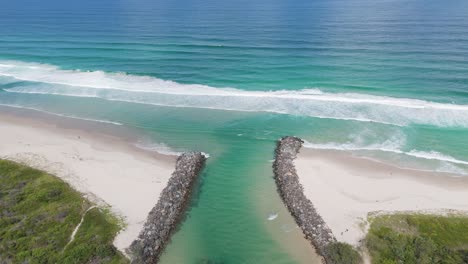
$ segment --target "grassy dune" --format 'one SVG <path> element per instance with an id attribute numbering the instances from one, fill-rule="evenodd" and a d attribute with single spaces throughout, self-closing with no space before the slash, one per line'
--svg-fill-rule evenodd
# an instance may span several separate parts
<path id="1" fill-rule="evenodd" d="M 113 239 L 121 227 L 117 219 L 105 210 L 94 208 L 87 212 L 80 227 L 75 236 L 74 240 L 70 243 L 71 234 L 80 221 L 83 215 L 91 205 L 80 193 L 74 190 L 67 184 L 61 180 L 44 172 L 27 167 L 10 161 L 0 160 L 0 263 L 128 263 L 127 259 L 120 254 L 112 244 Z"/>
<path id="2" fill-rule="evenodd" d="M 468 263 L 468 217 L 459 215 L 444 216 L 424 215 L 420 214 L 408 215 L 398 215 L 380 216 L 372 219 L 371 226 L 366 239 L 366 243 L 374 264 L 381 264 L 414 263 L 423 264 L 442 263 L 453 264 Z"/>

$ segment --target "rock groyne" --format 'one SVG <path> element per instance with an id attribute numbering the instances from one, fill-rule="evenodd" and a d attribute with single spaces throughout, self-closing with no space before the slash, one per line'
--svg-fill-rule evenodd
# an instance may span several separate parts
<path id="1" fill-rule="evenodd" d="M 275 160 L 273 166 L 276 184 L 281 197 L 283 201 L 308 240 L 312 243 L 320 255 L 322 255 L 327 263 L 331 263 L 327 255 L 326 250 L 327 245 L 337 241 L 322 218 L 317 212 L 312 203 L 304 194 L 302 185 L 301 185 L 293 162 L 304 142 L 300 139 L 295 137 L 283 137 L 277 144 L 275 155 Z"/>
<path id="2" fill-rule="evenodd" d="M 138 264 L 142 263 L 147 264 L 153 264 L 158 262 L 160 256 L 169 240 L 172 233 L 183 218 L 188 204 L 190 200 L 191 193 L 197 178 L 205 162 L 206 158 L 203 154 L 199 153 L 185 153 L 178 157 L 176 164 L 176 168 L 163 191 L 157 203 L 150 212 L 148 216 L 145 224 L 138 238 L 131 245 L 128 252 L 132 259 L 132 263 Z"/>

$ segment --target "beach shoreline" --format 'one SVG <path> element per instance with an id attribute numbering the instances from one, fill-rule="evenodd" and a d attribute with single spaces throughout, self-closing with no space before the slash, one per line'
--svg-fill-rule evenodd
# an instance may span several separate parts
<path id="1" fill-rule="evenodd" d="M 174 170 L 177 156 L 173 155 L 166 155 L 141 149 L 135 146 L 135 137 L 128 131 L 113 124 L 102 123 L 54 116 L 29 110 L 11 109 L 7 107 L 0 107 L 0 158 L 23 163 L 31 167 L 45 171 L 54 175 L 65 181 L 93 202 L 100 206 L 109 206 L 112 212 L 123 220 L 126 226 L 115 238 L 114 244 L 122 253 L 137 238 L 149 213 L 158 200 L 161 192 L 166 185 Z"/>
<path id="2" fill-rule="evenodd" d="M 468 210 L 468 177 L 444 173 L 422 171 L 402 168 L 389 164 L 367 158 L 353 156 L 350 152 L 334 150 L 316 150 L 302 147 L 294 161 L 296 170 L 305 195 L 313 204 L 318 213 L 330 228 L 338 241 L 345 242 L 357 247 L 361 245 L 369 227 L 369 217 L 382 214 L 405 213 L 447 214 L 460 213 L 465 214 Z"/>

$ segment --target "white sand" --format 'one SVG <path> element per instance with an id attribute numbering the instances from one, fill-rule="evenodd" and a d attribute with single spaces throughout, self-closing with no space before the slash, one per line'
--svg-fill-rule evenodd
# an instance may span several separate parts
<path id="1" fill-rule="evenodd" d="M 358 246 L 360 240 L 364 238 L 368 225 L 364 224 L 368 214 L 372 212 L 389 213 L 397 211 L 418 211 L 436 213 L 441 213 L 449 209 L 460 211 L 468 210 L 468 177 L 454 177 L 450 175 L 402 169 L 375 161 L 351 156 L 351 154 L 337 151 L 321 151 L 302 148 L 295 162 L 297 172 L 306 195 L 311 201 L 339 241 L 346 242 Z"/>
<path id="2" fill-rule="evenodd" d="M 114 242 L 117 248 L 122 251 L 129 246 L 138 235 L 150 210 L 156 203 L 162 190 L 165 186 L 175 167 L 175 157 L 160 155 L 138 150 L 127 143 L 113 137 L 93 134 L 80 130 L 60 128 L 50 123 L 22 117 L 0 114 L 0 158 L 23 162 L 33 167 L 47 171 L 63 179 L 76 189 L 86 194 L 88 198 L 100 205 L 110 205 L 113 212 L 124 218 L 127 225 L 126 229 L 119 233 Z"/>

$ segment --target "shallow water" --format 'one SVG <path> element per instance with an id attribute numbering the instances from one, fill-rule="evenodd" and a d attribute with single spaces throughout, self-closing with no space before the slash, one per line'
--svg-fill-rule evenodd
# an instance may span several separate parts
<path id="1" fill-rule="evenodd" d="M 177 232 L 162 259 L 162 263 L 306 263 L 314 257 L 313 250 L 304 239 L 281 203 L 272 178 L 271 161 L 276 140 L 285 135 L 295 135 L 306 139 L 310 148 L 343 149 L 408 167 L 463 174 L 468 174 L 468 6 L 466 1 L 335 1 L 203 1 L 195 0 L 177 1 L 82 1 L 73 4 L 55 0 L 39 4 L 29 0 L 1 3 L 0 20 L 0 104 L 31 108 L 62 115 L 114 123 L 137 131 L 143 146 L 164 151 L 200 150 L 210 154 L 200 185 L 187 219 Z M 277 219 L 267 220 L 271 214 L 278 214 Z"/>

